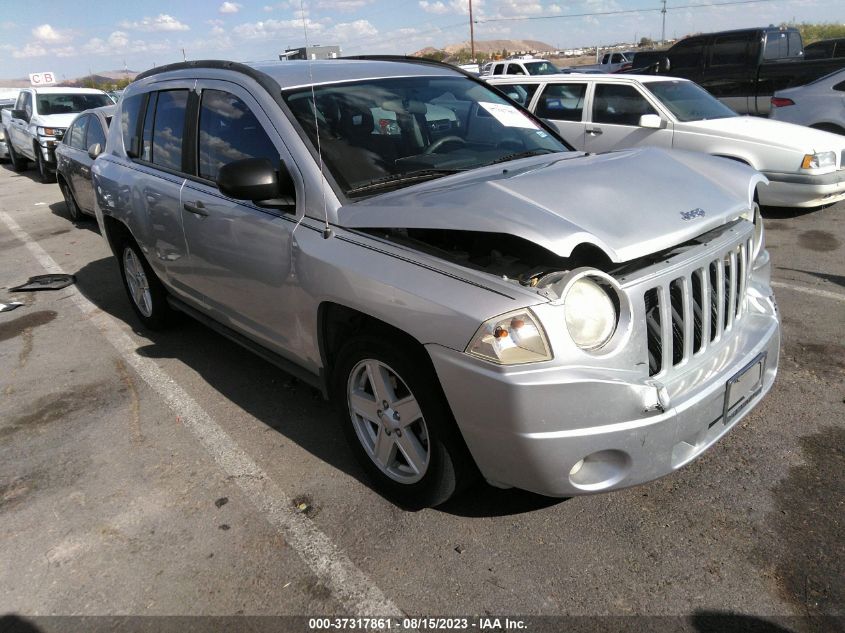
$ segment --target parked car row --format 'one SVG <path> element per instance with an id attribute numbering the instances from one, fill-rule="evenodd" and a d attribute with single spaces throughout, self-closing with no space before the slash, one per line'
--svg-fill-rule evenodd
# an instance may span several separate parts
<path id="1" fill-rule="evenodd" d="M 693 82 L 669 77 L 625 75 L 559 75 L 539 78 L 491 78 L 489 82 L 554 126 L 571 145 L 583 151 L 602 152 L 647 146 L 696 151 L 733 160 L 750 166 L 766 175 L 769 184 L 756 190 L 762 205 L 797 207 L 816 207 L 845 199 L 845 136 L 762 118 L 739 115 Z"/>
<path id="2" fill-rule="evenodd" d="M 157 68 L 137 77 L 115 107 L 84 112 L 70 125 L 58 151 L 60 179 L 69 207 L 94 211 L 103 237 L 116 255 L 131 307 L 147 328 L 165 327 L 173 310 L 185 312 L 315 387 L 336 402 L 342 431 L 377 488 L 399 504 L 416 507 L 441 503 L 480 476 L 498 487 L 516 487 L 555 497 L 594 493 L 636 485 L 680 469 L 718 441 L 763 398 L 774 382 L 779 356 L 779 319 L 769 279 L 770 264 L 755 194 L 766 178 L 748 166 L 696 153 L 642 147 L 602 154 L 578 152 L 549 124 L 474 77 L 438 62 L 365 59 L 247 64 L 193 61 Z M 84 171 L 85 157 L 91 160 L 92 208 L 83 192 Z M 548 108 L 577 108 L 577 96 L 561 94 Z M 535 109 L 547 86 L 536 85 L 527 104 Z M 588 86 L 581 109 L 599 100 Z M 111 116 L 104 147 L 98 146 Z"/>
<path id="3" fill-rule="evenodd" d="M 46 183 L 55 181 L 56 161 L 55 150 L 61 142 L 66 130 L 78 113 L 94 108 L 110 105 L 114 103 L 105 92 L 93 89 L 48 87 L 44 88 L 25 88 L 20 91 L 14 108 L 0 110 L 0 118 L 13 170 L 20 171 L 25 170 L 30 162 L 35 163 L 40 180 Z"/>

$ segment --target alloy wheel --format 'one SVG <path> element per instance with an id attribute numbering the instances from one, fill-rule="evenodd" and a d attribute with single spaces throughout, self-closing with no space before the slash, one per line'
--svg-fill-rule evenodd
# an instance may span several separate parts
<path id="1" fill-rule="evenodd" d="M 124 274 L 131 297 L 139 311 L 146 317 L 151 317 L 153 310 L 152 298 L 147 277 L 142 264 L 134 249 L 130 247 L 126 247 L 123 254 Z"/>
<path id="2" fill-rule="evenodd" d="M 413 484 L 421 480 L 427 472 L 431 457 L 431 448 L 428 429 L 416 398 L 399 375 L 389 365 L 374 359 L 364 359 L 357 363 L 350 373 L 347 383 L 347 400 L 350 417 L 357 437 L 369 457 L 382 473 L 398 483 Z"/>

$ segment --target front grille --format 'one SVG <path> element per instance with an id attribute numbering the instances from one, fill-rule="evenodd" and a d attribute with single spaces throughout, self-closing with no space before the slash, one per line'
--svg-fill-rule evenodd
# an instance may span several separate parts
<path id="1" fill-rule="evenodd" d="M 742 317 L 744 302 L 751 266 L 752 241 L 749 237 L 713 258 L 706 260 L 687 274 L 666 280 L 645 290 L 643 297 L 645 312 L 649 376 L 664 375 L 673 368 L 685 363 L 693 356 L 704 352 L 708 346 L 722 339 Z"/>

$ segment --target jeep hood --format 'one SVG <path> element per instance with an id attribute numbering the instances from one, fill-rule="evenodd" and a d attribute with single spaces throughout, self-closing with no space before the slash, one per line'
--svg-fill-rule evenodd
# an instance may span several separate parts
<path id="1" fill-rule="evenodd" d="M 540 156 L 456 174 L 345 205 L 338 210 L 338 224 L 348 228 L 402 228 L 458 230 L 511 234 L 535 243 L 560 256 L 568 257 L 579 244 L 590 243 L 602 249 L 613 262 L 626 262 L 679 244 L 733 220 L 750 206 L 756 185 L 767 180 L 757 172 L 741 163 L 696 153 L 645 148 L 594 155 L 571 153 Z"/>

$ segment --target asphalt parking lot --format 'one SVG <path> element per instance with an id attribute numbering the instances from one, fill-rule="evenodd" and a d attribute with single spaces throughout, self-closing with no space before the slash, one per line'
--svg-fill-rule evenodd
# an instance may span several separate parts
<path id="1" fill-rule="evenodd" d="M 789 631 L 845 630 L 845 589 L 845 203 L 810 212 L 767 211 L 766 229 L 784 330 L 779 375 L 771 395 L 720 443 L 682 471 L 647 485 L 615 493 L 562 500 L 480 486 L 438 509 L 403 512 L 373 492 L 343 441 L 330 405 L 277 369 L 188 318 L 163 334 L 141 331 L 122 289 L 116 264 L 93 220 L 70 223 L 57 185 L 38 184 L 33 170 L 17 174 L 0 164 L 0 301 L 21 300 L 25 306 L 0 316 L 0 615 L 28 618 L 49 615 L 347 615 L 684 616 L 690 631 L 710 630 L 696 624 L 721 613 L 776 619 Z M 76 275 L 77 285 L 58 291 L 14 294 L 8 290 L 35 275 L 59 270 Z"/>

